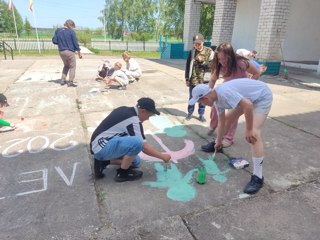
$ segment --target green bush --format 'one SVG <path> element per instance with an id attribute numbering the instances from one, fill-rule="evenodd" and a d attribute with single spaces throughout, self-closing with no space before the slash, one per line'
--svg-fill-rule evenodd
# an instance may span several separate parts
<path id="1" fill-rule="evenodd" d="M 87 48 L 92 52 L 96 54 L 99 54 L 100 52 L 100 50 L 92 47 Z"/>

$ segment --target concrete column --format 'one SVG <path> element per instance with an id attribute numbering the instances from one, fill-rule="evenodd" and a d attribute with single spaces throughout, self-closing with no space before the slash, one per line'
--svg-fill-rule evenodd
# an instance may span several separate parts
<path id="1" fill-rule="evenodd" d="M 236 0 L 216 0 L 215 11 L 213 27 L 213 29 L 211 45 L 218 45 L 222 42 L 231 42 L 235 18 L 236 8 L 237 3 Z"/>
<path id="2" fill-rule="evenodd" d="M 200 24 L 200 20 L 201 2 L 196 2 L 193 0 L 186 0 L 185 3 L 184 24 L 183 40 L 184 42 L 184 51 L 187 51 L 192 49 L 193 45 L 192 37 L 197 33 L 199 32 Z"/>
<path id="3" fill-rule="evenodd" d="M 286 31 L 288 16 L 289 16 L 290 0 L 261 0 L 261 4 L 259 20 L 258 25 L 255 50 L 257 50 L 259 60 L 272 60 L 278 61 L 282 60 L 283 56 L 281 54 L 281 44 L 283 43 Z"/>

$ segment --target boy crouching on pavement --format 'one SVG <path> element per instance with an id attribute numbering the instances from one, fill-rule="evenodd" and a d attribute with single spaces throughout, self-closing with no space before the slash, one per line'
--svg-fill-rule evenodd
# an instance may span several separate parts
<path id="1" fill-rule="evenodd" d="M 114 71 L 112 75 L 107 79 L 106 84 L 107 84 L 106 88 L 110 88 L 110 86 L 109 85 L 113 82 L 117 82 L 120 86 L 117 88 L 120 90 L 126 90 L 126 86 L 128 85 L 129 81 L 127 75 L 121 70 L 122 66 L 123 65 L 119 62 L 116 62 L 114 65 Z"/>

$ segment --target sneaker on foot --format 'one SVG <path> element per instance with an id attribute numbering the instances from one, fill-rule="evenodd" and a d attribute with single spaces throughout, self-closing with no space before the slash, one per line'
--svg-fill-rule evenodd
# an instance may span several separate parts
<path id="1" fill-rule="evenodd" d="M 214 152 L 215 150 L 214 145 L 215 147 L 215 141 L 211 141 L 213 142 L 210 142 L 207 144 L 201 146 L 202 151 L 207 152 Z M 223 153 L 223 148 L 222 148 L 218 150 L 216 151 L 218 152 Z"/>
<path id="2" fill-rule="evenodd" d="M 206 120 L 203 115 L 199 115 L 199 121 L 202 122 L 206 122 Z"/>
<path id="3" fill-rule="evenodd" d="M 262 176 L 262 179 L 261 179 L 255 175 L 252 175 L 251 178 L 250 182 L 246 185 L 244 189 L 244 193 L 250 194 L 254 194 L 258 192 L 263 186 L 264 179 Z"/>
<path id="4" fill-rule="evenodd" d="M 189 121 L 190 119 L 191 121 L 192 116 L 193 115 L 189 113 L 186 117 L 185 120 Z"/>
<path id="5" fill-rule="evenodd" d="M 215 141 L 211 141 L 213 142 L 210 142 L 207 144 L 201 146 L 202 151 L 207 152 L 213 152 L 215 151 L 214 144 L 215 146 Z"/>
<path id="6" fill-rule="evenodd" d="M 67 85 L 69 87 L 77 87 L 77 85 L 72 82 L 68 82 Z"/>
<path id="7" fill-rule="evenodd" d="M 103 170 L 110 164 L 110 160 L 105 161 L 101 160 L 98 160 L 94 159 L 94 174 L 96 179 L 99 179 L 104 177 Z"/>
<path id="8" fill-rule="evenodd" d="M 117 173 L 114 179 L 117 182 L 132 181 L 140 179 L 142 177 L 143 173 L 144 172 L 136 170 L 130 169 L 124 170 L 120 168 L 118 170 L 117 168 Z"/>
<path id="9" fill-rule="evenodd" d="M 224 148 L 230 147 L 233 143 L 231 140 L 231 142 L 226 140 L 224 140 L 223 139 L 222 144 Z"/>
<path id="10" fill-rule="evenodd" d="M 126 86 L 120 86 L 119 85 L 118 90 L 126 90 L 127 89 Z"/>
<path id="11" fill-rule="evenodd" d="M 68 83 L 64 80 L 63 80 L 60 82 L 61 86 L 62 86 Z"/>

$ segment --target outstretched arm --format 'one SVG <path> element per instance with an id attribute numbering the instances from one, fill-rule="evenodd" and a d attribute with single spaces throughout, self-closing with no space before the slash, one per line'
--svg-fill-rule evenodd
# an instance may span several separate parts
<path id="1" fill-rule="evenodd" d="M 170 161 L 171 157 L 169 154 L 160 152 L 155 149 L 149 144 L 146 142 L 144 142 L 143 149 L 144 147 L 143 152 L 148 155 L 154 157 L 161 159 L 165 162 L 168 163 Z"/>
<path id="2" fill-rule="evenodd" d="M 248 67 L 246 71 L 250 74 L 252 74 L 252 77 L 250 78 L 257 80 L 258 80 L 258 79 L 260 76 L 260 70 L 250 61 L 248 61 Z"/>

